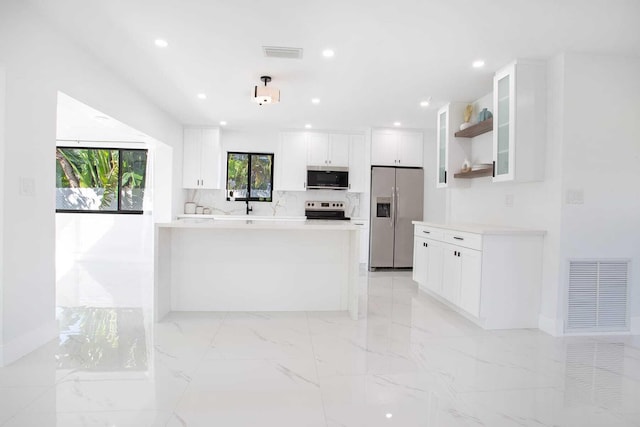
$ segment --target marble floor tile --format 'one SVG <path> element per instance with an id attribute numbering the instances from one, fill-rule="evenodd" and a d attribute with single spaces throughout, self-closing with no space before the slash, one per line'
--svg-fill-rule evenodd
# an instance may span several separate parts
<path id="1" fill-rule="evenodd" d="M 153 324 L 148 307 L 67 307 L 58 309 L 60 336 L 0 371 L 0 427 L 134 426 L 165 427 L 221 426 L 334 427 L 463 427 L 472 426 L 503 427 L 640 427 L 640 336 L 589 336 L 554 338 L 538 330 L 485 331 L 445 305 L 422 293 L 411 279 L 411 272 L 384 271 L 361 274 L 359 320 L 353 321 L 346 312 L 174 312 Z M 112 295 L 115 301 L 132 301 L 150 291 L 145 287 L 109 285 L 116 292 L 133 292 L 129 295 Z"/>

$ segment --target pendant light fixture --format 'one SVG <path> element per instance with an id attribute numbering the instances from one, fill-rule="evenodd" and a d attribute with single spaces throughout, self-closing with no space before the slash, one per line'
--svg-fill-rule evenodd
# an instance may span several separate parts
<path id="1" fill-rule="evenodd" d="M 267 83 L 272 80 L 270 76 L 261 76 L 260 80 L 264 82 L 264 86 L 254 86 L 253 95 L 253 99 L 258 105 L 278 103 L 280 100 L 280 92 L 277 88 L 273 87 L 267 87 Z"/>

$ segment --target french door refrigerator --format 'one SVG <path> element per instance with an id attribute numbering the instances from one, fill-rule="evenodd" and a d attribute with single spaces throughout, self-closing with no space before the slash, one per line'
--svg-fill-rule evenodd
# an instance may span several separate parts
<path id="1" fill-rule="evenodd" d="M 413 266 L 413 227 L 412 220 L 423 221 L 424 176 L 422 168 L 404 168 L 373 166 L 371 174 L 370 246 L 370 269 L 381 268 L 408 268 Z"/>

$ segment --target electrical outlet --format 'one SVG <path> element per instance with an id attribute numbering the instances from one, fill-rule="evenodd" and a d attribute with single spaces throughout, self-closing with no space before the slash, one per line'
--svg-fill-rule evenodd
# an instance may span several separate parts
<path id="1" fill-rule="evenodd" d="M 505 206 L 508 207 L 513 207 L 514 205 L 514 195 L 512 194 L 509 194 L 505 195 Z"/>
<path id="2" fill-rule="evenodd" d="M 19 195 L 23 196 L 34 197 L 35 195 L 35 182 L 34 178 L 28 177 L 19 177 Z"/>
<path id="3" fill-rule="evenodd" d="M 581 189 L 570 189 L 566 191 L 566 204 L 569 204 L 580 205 L 584 204 L 584 191 Z"/>

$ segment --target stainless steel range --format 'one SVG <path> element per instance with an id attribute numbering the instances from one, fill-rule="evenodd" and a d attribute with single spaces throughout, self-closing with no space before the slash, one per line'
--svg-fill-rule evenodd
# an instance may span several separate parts
<path id="1" fill-rule="evenodd" d="M 308 220 L 348 220 L 351 219 L 345 216 L 345 203 L 338 201 L 307 201 L 305 204 L 305 214 Z"/>

